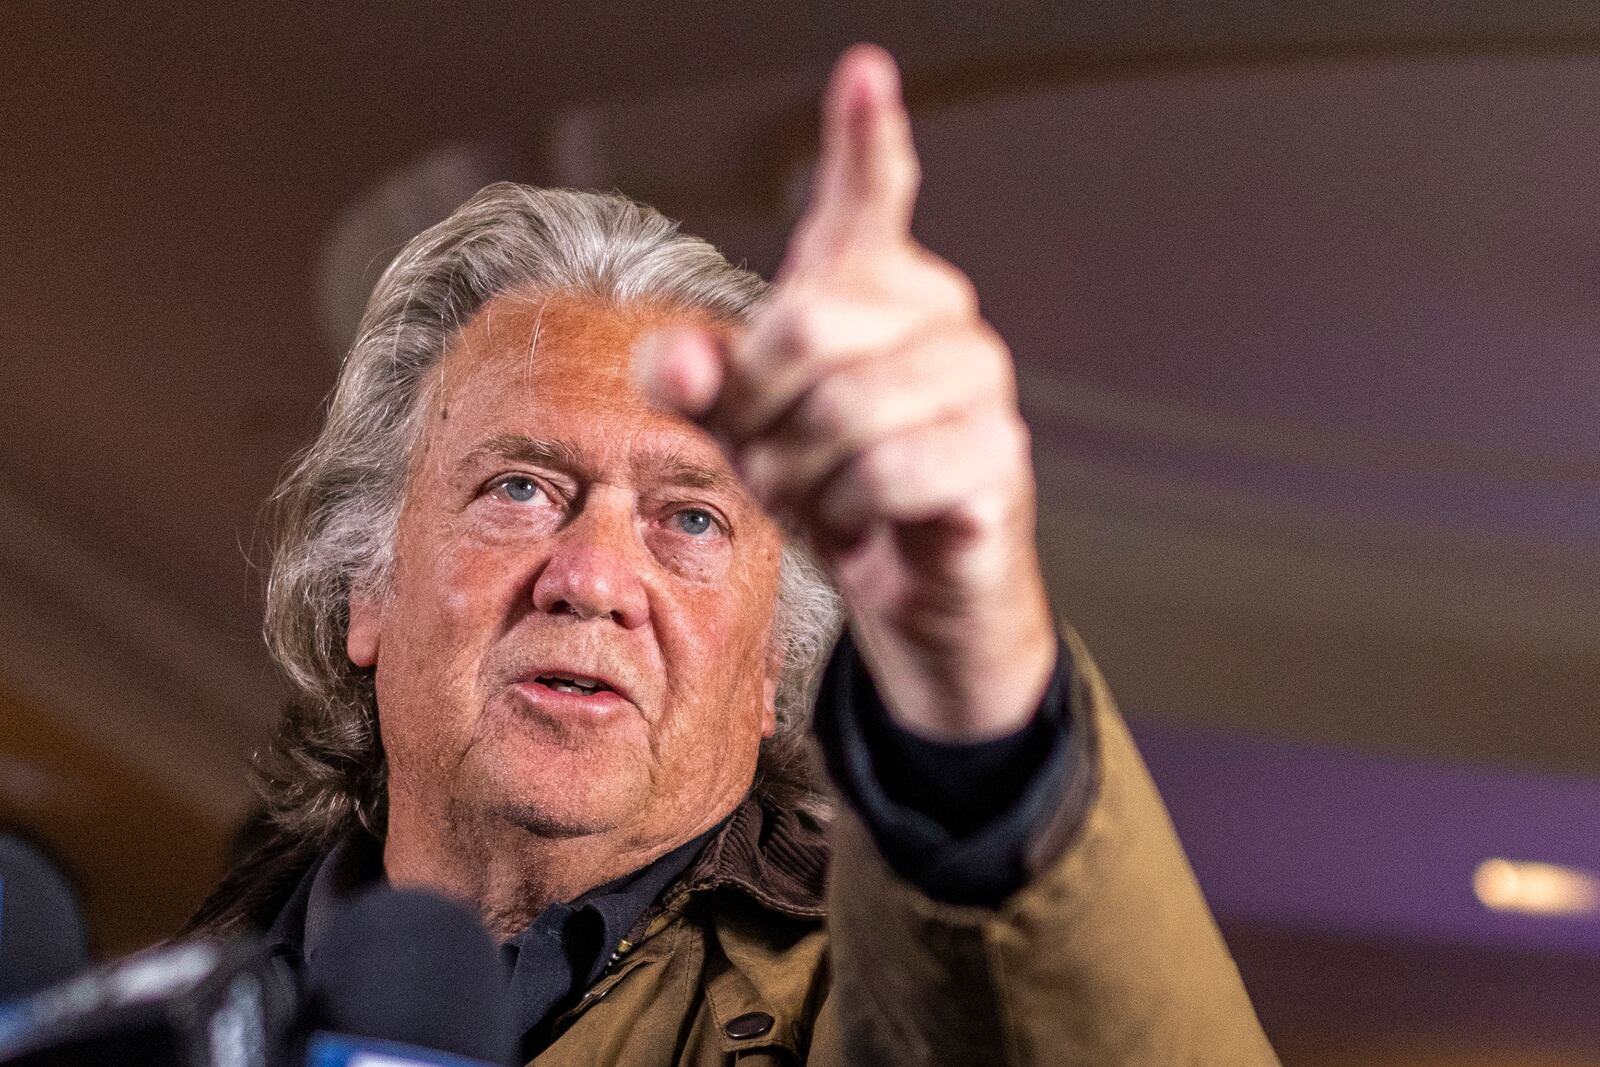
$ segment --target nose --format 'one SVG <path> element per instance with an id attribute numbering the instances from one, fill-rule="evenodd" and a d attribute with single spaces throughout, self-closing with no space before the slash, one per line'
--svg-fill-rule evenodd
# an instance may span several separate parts
<path id="1" fill-rule="evenodd" d="M 553 552 L 535 580 L 532 593 L 536 609 L 546 614 L 570 614 L 584 620 L 607 618 L 628 630 L 644 625 L 648 618 L 648 603 L 642 575 L 644 547 L 635 530 L 631 500 L 625 508 L 619 502 L 596 499 L 592 493 L 584 507 L 557 535 Z"/>

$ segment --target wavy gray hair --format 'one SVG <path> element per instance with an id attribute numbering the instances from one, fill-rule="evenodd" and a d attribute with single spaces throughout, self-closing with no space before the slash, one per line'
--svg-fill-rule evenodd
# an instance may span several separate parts
<path id="1" fill-rule="evenodd" d="M 342 368 L 320 435 L 290 466 L 270 502 L 271 560 L 266 595 L 265 637 L 293 692 L 272 746 L 257 761 L 270 814 L 281 830 L 301 839 L 328 840 L 357 823 L 381 835 L 385 822 L 386 773 L 371 670 L 356 669 L 344 652 L 351 589 L 382 590 L 391 570 L 393 541 L 411 452 L 422 427 L 421 399 L 430 373 L 454 334 L 493 296 L 512 289 L 579 293 L 618 303 L 647 300 L 701 311 L 735 324 L 746 320 L 768 290 L 759 276 L 730 264 L 707 241 L 680 233 L 676 223 L 626 197 L 498 183 L 483 189 L 446 219 L 411 240 L 379 279 Z M 805 729 L 819 665 L 838 629 L 837 597 L 802 551 L 790 543 L 782 558 L 774 631 L 783 655 L 775 736 L 762 743 L 756 786 L 773 804 L 814 808 L 820 804 Z"/>

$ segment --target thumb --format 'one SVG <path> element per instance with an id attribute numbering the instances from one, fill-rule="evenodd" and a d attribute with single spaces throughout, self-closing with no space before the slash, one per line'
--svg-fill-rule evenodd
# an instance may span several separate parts
<path id="1" fill-rule="evenodd" d="M 632 356 L 633 380 L 646 399 L 655 406 L 697 419 L 707 414 L 714 405 L 723 387 L 727 354 L 724 342 L 710 331 L 688 327 L 673 327 L 646 334 L 634 346 Z"/>

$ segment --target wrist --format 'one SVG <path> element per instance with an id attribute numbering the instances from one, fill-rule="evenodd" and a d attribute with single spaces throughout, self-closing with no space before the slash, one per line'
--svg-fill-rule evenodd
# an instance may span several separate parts
<path id="1" fill-rule="evenodd" d="M 850 622 L 853 636 L 891 718 L 900 728 L 932 742 L 967 744 L 994 740 L 1020 731 L 1033 719 L 1052 679 L 1060 644 L 1043 600 L 1034 620 L 1021 626 L 1014 613 L 1008 626 L 967 625 L 963 641 L 913 644 L 872 632 L 872 627 Z"/>

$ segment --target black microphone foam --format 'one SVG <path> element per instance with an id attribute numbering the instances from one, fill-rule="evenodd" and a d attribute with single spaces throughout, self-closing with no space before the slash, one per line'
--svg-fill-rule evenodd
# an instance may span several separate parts
<path id="1" fill-rule="evenodd" d="M 83 973 L 26 998 L 0 1005 L 0 1063 L 12 1067 L 290 1067 L 298 1061 L 288 1043 L 299 1009 L 297 992 L 261 946 L 245 941 L 228 944 L 188 942 L 151 949 Z"/>
<path id="2" fill-rule="evenodd" d="M 361 895 L 333 920 L 307 968 L 307 983 L 320 1029 L 405 1044 L 498 1064 L 516 1063 L 519 1039 L 507 995 L 508 973 L 499 951 L 475 915 L 460 905 L 428 892 L 379 886 Z"/>
<path id="3" fill-rule="evenodd" d="M 0 1002 L 27 996 L 70 977 L 88 965 L 87 940 L 84 922 L 74 893 L 64 874 L 42 853 L 18 837 L 0 833 Z"/>

